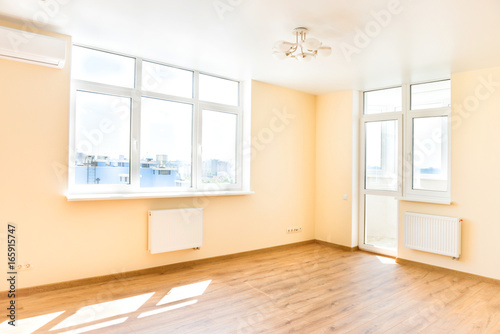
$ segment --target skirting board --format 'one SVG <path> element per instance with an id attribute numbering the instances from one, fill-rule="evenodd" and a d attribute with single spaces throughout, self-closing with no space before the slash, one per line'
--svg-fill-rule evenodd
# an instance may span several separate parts
<path id="1" fill-rule="evenodd" d="M 326 246 L 339 249 L 350 252 L 359 251 L 359 247 L 358 246 L 352 247 L 350 247 L 333 243 L 328 242 L 315 239 L 316 243 Z"/>
<path id="2" fill-rule="evenodd" d="M 67 288 L 71 288 L 98 283 L 104 283 L 117 280 L 132 278 L 132 277 L 165 272 L 173 270 L 186 268 L 192 266 L 220 261 L 256 254 L 277 250 L 283 250 L 306 244 L 316 243 L 314 239 L 305 241 L 266 248 L 214 257 L 190 261 L 171 264 L 155 267 L 137 270 L 108 275 L 87 278 L 49 284 L 17 289 L 18 296 L 27 296 L 35 293 L 46 292 Z M 0 296 L 7 295 L 6 291 L 0 291 Z"/>
<path id="3" fill-rule="evenodd" d="M 173 270 L 186 268 L 192 266 L 220 261 L 278 250 L 284 250 L 298 246 L 315 243 L 325 246 L 351 252 L 359 251 L 359 247 L 349 247 L 314 239 L 306 241 L 243 252 L 232 254 L 197 260 L 166 265 L 121 273 L 94 277 L 55 283 L 19 289 L 16 290 L 20 296 L 27 296 L 35 293 L 52 291 L 67 288 L 73 288 L 96 283 L 104 283 L 144 275 L 164 272 Z M 411 265 L 424 267 L 433 270 L 438 270 L 451 273 L 457 276 L 475 278 L 489 283 L 500 284 L 500 280 L 453 270 L 412 261 L 399 258 L 395 258 L 397 263 L 403 265 Z M 1 291 L 0 296 L 8 295 L 4 291 Z"/>
<path id="4" fill-rule="evenodd" d="M 457 276 L 458 277 L 477 279 L 484 282 L 489 283 L 496 284 L 500 284 L 500 280 L 488 277 L 473 274 L 446 268 L 436 266 L 419 262 L 404 259 L 400 258 L 396 258 L 395 260 L 397 264 L 404 265 L 408 265 L 415 266 L 423 268 L 434 271 L 439 271 Z"/>

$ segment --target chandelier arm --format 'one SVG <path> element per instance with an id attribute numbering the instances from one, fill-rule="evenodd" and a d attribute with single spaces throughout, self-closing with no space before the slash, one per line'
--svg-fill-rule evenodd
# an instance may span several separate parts
<path id="1" fill-rule="evenodd" d="M 296 43 L 294 46 L 289 49 L 287 53 L 291 53 L 290 54 L 295 52 L 296 51 L 297 51 L 298 46 Z"/>

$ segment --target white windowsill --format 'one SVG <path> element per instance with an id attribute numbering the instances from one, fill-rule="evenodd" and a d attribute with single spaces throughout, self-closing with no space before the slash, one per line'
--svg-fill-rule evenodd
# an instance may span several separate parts
<path id="1" fill-rule="evenodd" d="M 251 195 L 255 193 L 253 191 L 231 190 L 225 191 L 209 191 L 189 192 L 155 193 L 131 193 L 123 194 L 125 193 L 103 194 L 70 194 L 66 195 L 68 201 L 82 201 L 105 200 L 135 199 L 165 198 L 175 198 L 198 197 L 224 196 L 241 195 Z"/>
<path id="2" fill-rule="evenodd" d="M 436 198 L 428 197 L 408 196 L 405 197 L 399 196 L 394 198 L 401 201 L 418 202 L 430 203 L 434 204 L 451 205 L 451 199 L 445 198 Z"/>

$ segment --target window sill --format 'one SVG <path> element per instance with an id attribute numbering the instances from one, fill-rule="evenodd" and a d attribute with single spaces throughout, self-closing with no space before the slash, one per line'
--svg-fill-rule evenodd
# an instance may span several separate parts
<path id="1" fill-rule="evenodd" d="M 451 205 L 451 199 L 445 198 L 438 198 L 426 197 L 410 196 L 402 197 L 396 197 L 396 199 L 400 201 L 417 202 L 429 203 L 434 204 Z"/>
<path id="2" fill-rule="evenodd" d="M 189 192 L 155 193 L 132 193 L 126 194 L 122 193 L 102 194 L 70 194 L 66 195 L 68 201 L 83 201 L 106 200 L 135 199 L 169 198 L 203 197 L 222 196 L 245 195 L 251 195 L 255 193 L 252 191 L 245 191 L 239 190 L 235 191 L 231 190 L 225 191 L 207 191 Z"/>

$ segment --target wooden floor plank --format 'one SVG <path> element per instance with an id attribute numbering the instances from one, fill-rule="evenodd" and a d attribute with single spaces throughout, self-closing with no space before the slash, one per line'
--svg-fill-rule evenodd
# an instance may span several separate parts
<path id="1" fill-rule="evenodd" d="M 312 243 L 291 248 L 271 250 L 265 253 L 251 254 L 222 261 L 208 262 L 158 273 L 134 277 L 122 277 L 116 274 L 116 280 L 18 297 L 18 316 L 25 321 L 40 321 L 36 333 L 60 334 L 75 330 L 91 333 L 129 334 L 182 334 L 305 333 L 309 334 L 350 333 L 500 333 L 500 284 L 488 283 L 474 278 L 458 276 L 443 271 L 411 265 L 399 265 L 364 252 L 350 252 Z M 1 324 L 0 333 L 27 333 L 21 328 L 9 328 Z M 200 292 L 200 286 L 207 288 Z"/>
<path id="2" fill-rule="evenodd" d="M 466 303 L 461 303 L 451 310 L 447 310 L 446 314 L 440 317 L 426 327 L 422 332 L 427 333 L 437 332 L 444 333 L 500 333 L 500 286 L 487 283 L 482 283 L 482 287 L 480 291 L 469 298 Z"/>

